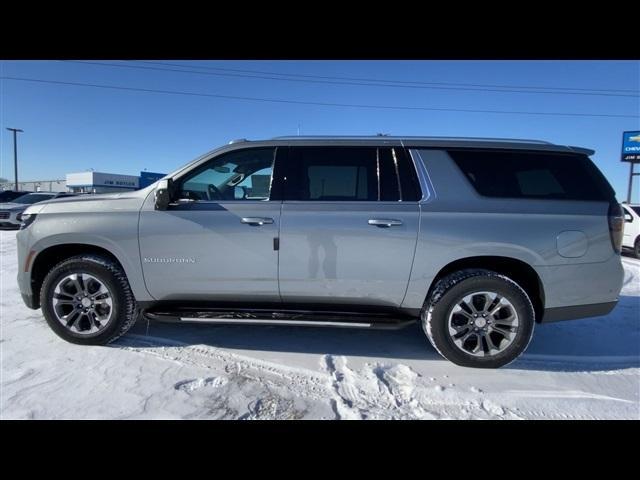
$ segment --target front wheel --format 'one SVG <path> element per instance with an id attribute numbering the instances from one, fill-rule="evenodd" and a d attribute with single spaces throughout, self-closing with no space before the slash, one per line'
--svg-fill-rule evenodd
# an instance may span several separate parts
<path id="1" fill-rule="evenodd" d="M 128 331 L 137 319 L 139 312 L 125 274 L 120 265 L 108 258 L 96 255 L 83 255 L 70 258 L 56 265 L 44 279 L 40 294 L 40 301 L 45 319 L 53 331 L 63 339 L 76 344 L 103 345 L 113 341 Z"/>
<path id="2" fill-rule="evenodd" d="M 458 365 L 479 368 L 498 368 L 510 363 L 523 353 L 531 340 L 535 323 L 535 315 L 533 306 L 526 292 L 516 283 L 507 277 L 488 270 L 470 269 L 453 273 L 440 280 L 425 303 L 421 316 L 423 329 L 431 343 L 442 356 Z"/>

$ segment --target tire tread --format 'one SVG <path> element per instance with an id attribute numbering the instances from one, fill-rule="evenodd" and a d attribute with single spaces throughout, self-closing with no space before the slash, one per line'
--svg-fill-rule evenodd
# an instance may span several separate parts
<path id="1" fill-rule="evenodd" d="M 529 296 L 523 288 L 517 283 L 507 276 L 488 269 L 474 268 L 470 268 L 454 272 L 446 276 L 439 280 L 433 289 L 432 293 L 428 296 L 424 303 L 421 315 L 421 323 L 423 330 L 429 341 L 436 351 L 445 359 L 450 360 L 441 350 L 437 345 L 433 335 L 432 327 L 434 320 L 433 315 L 433 311 L 437 304 L 448 291 L 455 286 L 465 280 L 479 276 L 498 279 L 503 281 L 520 291 L 526 301 L 531 312 L 534 312 L 534 308 Z M 528 346 L 533 336 L 533 330 L 535 327 L 535 320 L 531 333 L 523 351 L 524 352 Z M 519 355 L 501 366 L 505 366 L 516 360 L 521 355 Z"/>
<path id="2" fill-rule="evenodd" d="M 134 297 L 125 273 L 121 266 L 113 260 L 97 254 L 83 254 L 67 258 L 54 266 L 45 277 L 42 283 L 43 287 L 48 284 L 51 277 L 57 275 L 59 270 L 79 262 L 84 262 L 96 264 L 107 270 L 112 274 L 121 290 L 122 298 L 125 308 L 125 319 L 117 330 L 107 339 L 101 342 L 103 344 L 108 344 L 113 342 L 125 334 L 136 322 L 140 315 L 140 310 Z M 40 304 L 44 305 L 46 300 L 46 288 L 41 288 L 40 295 Z"/>

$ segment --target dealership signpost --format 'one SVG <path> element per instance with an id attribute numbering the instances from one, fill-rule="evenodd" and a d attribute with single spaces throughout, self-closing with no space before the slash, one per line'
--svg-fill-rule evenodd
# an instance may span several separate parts
<path id="1" fill-rule="evenodd" d="M 624 162 L 629 162 L 630 166 L 627 200 L 627 203 L 631 203 L 632 188 L 633 182 L 633 177 L 640 174 L 640 172 L 634 174 L 634 166 L 636 163 L 640 163 L 640 131 L 629 131 L 623 132 L 622 155 L 621 160 Z"/>

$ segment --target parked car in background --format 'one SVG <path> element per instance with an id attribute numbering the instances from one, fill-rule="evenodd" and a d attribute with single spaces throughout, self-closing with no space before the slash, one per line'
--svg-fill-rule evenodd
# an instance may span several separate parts
<path id="1" fill-rule="evenodd" d="M 0 203 L 0 228 L 5 229 L 19 229 L 21 224 L 22 217 L 22 213 L 31 205 L 45 201 L 65 197 L 74 196 L 77 194 L 62 192 L 36 192 L 23 194 L 12 200 L 4 203 Z"/>
<path id="2" fill-rule="evenodd" d="M 624 225 L 623 248 L 631 251 L 631 252 L 635 257 L 640 259 L 640 205 L 632 204 L 622 204 L 624 211 L 625 221 Z"/>
<path id="3" fill-rule="evenodd" d="M 32 192 L 28 191 L 19 191 L 8 190 L 0 192 L 0 204 L 14 201 L 15 199 Z"/>
<path id="4" fill-rule="evenodd" d="M 404 137 L 282 137 L 270 140 L 233 142 L 209 153 L 142 190 L 58 200 L 27 208 L 23 228 L 18 234 L 18 283 L 26 306 L 41 310 L 51 329 L 64 340 L 79 344 L 106 344 L 124 334 L 141 314 L 158 320 L 187 323 L 327 326 L 357 328 L 399 328 L 418 321 L 437 352 L 458 365 L 488 368 L 504 366 L 522 354 L 531 340 L 536 324 L 608 314 L 616 305 L 624 279 L 620 255 L 624 218 L 613 189 L 589 157 L 593 150 L 529 140 Z"/>

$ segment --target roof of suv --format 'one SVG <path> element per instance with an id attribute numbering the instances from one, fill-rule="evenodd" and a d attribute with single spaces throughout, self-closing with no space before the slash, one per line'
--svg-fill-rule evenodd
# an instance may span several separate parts
<path id="1" fill-rule="evenodd" d="M 570 152 L 592 155 L 594 150 L 573 146 L 559 145 L 544 141 L 527 139 L 466 137 L 440 137 L 418 136 L 398 136 L 377 135 L 373 136 L 284 136 L 276 137 L 266 141 L 260 141 L 260 143 L 270 142 L 279 143 L 311 144 L 320 145 L 343 144 L 347 145 L 396 144 L 408 147 L 475 148 L 518 149 L 544 151 Z M 241 143 L 252 143 L 248 140 L 242 139 L 229 142 L 234 144 Z"/>
<path id="2" fill-rule="evenodd" d="M 173 177 L 181 174 L 191 167 L 205 161 L 213 155 L 219 153 L 224 153 L 234 150 L 255 147 L 285 146 L 289 145 L 310 146 L 378 146 L 402 146 L 412 148 L 438 148 L 442 149 L 455 148 L 496 149 L 538 151 L 548 151 L 589 155 L 596 153 L 592 150 L 573 146 L 558 145 L 538 140 L 468 137 L 446 137 L 374 135 L 372 136 L 282 136 L 269 139 L 252 141 L 245 139 L 232 140 L 228 144 L 215 149 L 204 154 L 166 176 Z"/>

